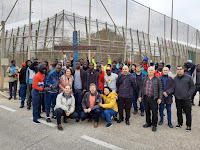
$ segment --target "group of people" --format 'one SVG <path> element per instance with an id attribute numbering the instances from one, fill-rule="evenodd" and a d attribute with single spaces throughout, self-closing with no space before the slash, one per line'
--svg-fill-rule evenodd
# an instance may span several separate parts
<path id="1" fill-rule="evenodd" d="M 148 57 L 146 57 L 138 64 L 132 64 L 126 60 L 123 64 L 121 61 L 111 61 L 109 54 L 107 54 L 108 62 L 105 66 L 103 61 L 99 62 L 95 62 L 95 56 L 94 54 L 91 63 L 86 55 L 87 60 L 85 61 L 81 59 L 75 62 L 71 56 L 69 60 L 63 50 L 64 57 L 63 61 L 54 60 L 52 64 L 47 61 L 41 62 L 37 59 L 26 61 L 20 70 L 16 65 L 16 61 L 12 59 L 11 65 L 7 70 L 7 74 L 9 78 L 9 86 L 10 94 L 9 101 L 13 95 L 16 100 L 17 87 L 18 77 L 20 84 L 20 93 L 21 103 L 20 108 L 24 107 L 25 100 L 27 97 L 27 109 L 30 110 L 33 105 L 33 122 L 40 123 L 38 119 L 41 118 L 41 112 L 46 112 L 46 121 L 51 123 L 51 119 L 57 119 L 57 128 L 62 131 L 61 118 L 63 115 L 63 122 L 66 123 L 68 118 L 74 119 L 78 122 L 87 118 L 90 123 L 94 120 L 94 127 L 97 128 L 99 124 L 99 117 L 108 121 L 106 127 L 112 126 L 112 118 L 119 123 L 124 122 L 124 109 L 125 111 L 125 121 L 126 125 L 130 125 L 131 109 L 133 105 L 134 110 L 133 114 L 136 115 L 139 109 L 141 112 L 141 116 L 146 116 L 146 124 L 142 126 L 145 128 L 152 126 L 152 131 L 157 131 L 157 124 L 162 125 L 164 121 L 164 109 L 167 108 L 167 119 L 169 128 L 174 128 L 171 119 L 171 106 L 173 102 L 173 95 L 175 99 L 177 111 L 178 124 L 175 128 L 180 128 L 183 124 L 183 118 L 182 114 L 186 113 L 186 131 L 191 131 L 191 105 L 194 105 L 194 98 L 197 92 L 200 91 L 200 65 L 193 64 L 190 60 L 182 66 L 177 66 L 177 74 L 174 78 L 170 70 L 170 65 L 165 66 L 162 62 L 158 64 L 154 65 L 153 61 L 148 62 Z M 160 120 L 158 123 L 158 109 L 160 116 Z M 140 104 L 140 108 L 138 109 L 138 103 Z M 50 118 L 51 111 L 53 116 Z M 14 86 L 14 95 L 12 90 Z"/>

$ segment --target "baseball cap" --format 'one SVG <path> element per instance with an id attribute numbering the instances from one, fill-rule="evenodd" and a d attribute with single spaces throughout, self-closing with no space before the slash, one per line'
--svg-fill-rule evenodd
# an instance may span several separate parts
<path id="1" fill-rule="evenodd" d="M 111 68 L 111 67 L 107 66 L 106 69 L 107 70 L 109 70 L 110 72 Z"/>

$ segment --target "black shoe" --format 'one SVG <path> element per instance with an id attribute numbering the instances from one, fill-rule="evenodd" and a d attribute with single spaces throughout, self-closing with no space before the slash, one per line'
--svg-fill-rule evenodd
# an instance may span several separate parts
<path id="1" fill-rule="evenodd" d="M 80 118 L 78 118 L 77 117 L 76 122 L 79 122 L 80 120 Z M 83 120 L 82 119 L 82 121 L 83 121 Z"/>
<path id="2" fill-rule="evenodd" d="M 112 123 L 109 123 L 105 126 L 107 127 L 111 127 L 112 125 Z"/>
<path id="3" fill-rule="evenodd" d="M 114 121 L 115 121 L 119 120 L 117 119 L 117 115 L 112 116 L 114 117 Z"/>
<path id="4" fill-rule="evenodd" d="M 12 98 L 13 97 L 9 97 L 8 100 L 11 100 Z"/>
<path id="5" fill-rule="evenodd" d="M 159 121 L 158 125 L 162 125 L 163 123 L 163 121 Z"/>
<path id="6" fill-rule="evenodd" d="M 177 129 L 182 127 L 182 125 L 178 124 L 176 127 Z"/>
<path id="7" fill-rule="evenodd" d="M 146 123 L 146 124 L 142 126 L 145 128 L 151 127 L 151 124 Z"/>
<path id="8" fill-rule="evenodd" d="M 197 106 L 200 106 L 200 102 L 199 100 L 199 105 Z"/>
<path id="9" fill-rule="evenodd" d="M 123 119 L 119 119 L 118 121 L 117 119 L 117 123 L 120 123 L 124 121 Z"/>
<path id="10" fill-rule="evenodd" d="M 37 123 L 41 123 L 38 121 L 33 121 L 33 122 Z"/>
<path id="11" fill-rule="evenodd" d="M 51 119 L 49 118 L 46 119 L 47 122 L 51 122 Z"/>
<path id="12" fill-rule="evenodd" d="M 14 100 L 17 100 L 16 96 L 15 98 L 14 96 Z"/>
<path id="13" fill-rule="evenodd" d="M 192 102 L 192 106 L 195 106 L 194 102 L 193 104 Z"/>
<path id="14" fill-rule="evenodd" d="M 187 126 L 186 131 L 187 132 L 191 131 L 191 127 Z"/>
<path id="15" fill-rule="evenodd" d="M 136 115 L 137 113 L 137 111 L 134 111 L 133 114 Z"/>
<path id="16" fill-rule="evenodd" d="M 30 107 L 27 107 L 27 110 L 30 110 Z"/>
<path id="17" fill-rule="evenodd" d="M 157 127 L 156 126 L 152 126 L 152 131 L 154 131 L 154 133 L 157 129 Z"/>
<path id="18" fill-rule="evenodd" d="M 23 108 L 25 106 L 21 106 L 18 108 Z"/>
<path id="19" fill-rule="evenodd" d="M 141 112 L 141 116 L 144 116 L 144 112 Z"/>
<path id="20" fill-rule="evenodd" d="M 170 128 L 174 128 L 173 127 L 172 123 L 168 123 L 168 125 Z"/>
<path id="21" fill-rule="evenodd" d="M 37 118 L 41 119 L 45 117 L 40 116 Z"/>
<path id="22" fill-rule="evenodd" d="M 126 120 L 126 125 L 130 125 L 130 124 L 129 120 Z"/>

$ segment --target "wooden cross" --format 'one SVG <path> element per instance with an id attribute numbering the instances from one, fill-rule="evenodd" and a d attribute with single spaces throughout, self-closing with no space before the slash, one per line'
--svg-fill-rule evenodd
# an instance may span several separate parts
<path id="1" fill-rule="evenodd" d="M 54 50 L 73 50 L 74 63 L 74 67 L 75 69 L 75 64 L 78 59 L 78 50 L 96 50 L 96 46 L 78 46 L 77 35 L 77 31 L 74 31 L 73 34 L 73 46 L 54 46 Z"/>

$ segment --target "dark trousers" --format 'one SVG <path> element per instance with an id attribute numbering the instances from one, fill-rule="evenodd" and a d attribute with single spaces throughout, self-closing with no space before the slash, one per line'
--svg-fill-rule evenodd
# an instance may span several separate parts
<path id="1" fill-rule="evenodd" d="M 200 85 L 196 86 L 196 87 L 195 91 L 192 96 L 191 102 L 194 103 L 194 97 L 195 97 L 197 92 L 200 92 Z M 200 99 L 199 100 L 200 102 Z"/>
<path id="2" fill-rule="evenodd" d="M 174 100 L 176 101 L 177 114 L 178 120 L 178 124 L 182 125 L 183 124 L 183 120 L 182 111 L 184 111 L 186 115 L 186 125 L 190 127 L 191 127 L 191 103 L 190 99 L 188 100 L 178 99 Z"/>
<path id="3" fill-rule="evenodd" d="M 138 111 L 137 101 L 139 93 L 139 91 L 136 91 L 133 95 L 133 102 L 132 100 L 133 106 L 135 111 Z M 140 110 L 143 114 L 144 110 L 144 102 L 142 102 L 144 101 L 140 102 Z"/>
<path id="4" fill-rule="evenodd" d="M 122 119 L 122 121 L 124 117 L 123 116 L 123 110 L 125 107 L 126 116 L 126 120 L 129 120 L 130 116 L 130 112 L 132 104 L 132 99 L 130 98 L 121 98 L 119 97 L 118 101 L 119 115 L 119 119 Z"/>
<path id="5" fill-rule="evenodd" d="M 48 92 L 45 92 L 42 98 L 41 107 L 42 105 L 42 111 L 45 112 L 46 110 L 45 106 L 46 102 L 46 93 Z"/>
<path id="6" fill-rule="evenodd" d="M 75 101 L 75 110 L 78 114 L 80 118 L 80 116 L 82 111 L 82 90 L 75 89 L 74 91 Z"/>
<path id="7" fill-rule="evenodd" d="M 54 108 L 56 104 L 56 100 L 58 93 L 54 93 L 46 92 L 46 113 L 47 117 L 50 117 L 50 110 L 52 106 L 53 116 L 55 116 L 54 112 Z"/>
<path id="8" fill-rule="evenodd" d="M 32 97 L 33 111 L 33 121 L 36 122 L 39 117 L 40 119 L 41 107 L 41 99 L 43 94 L 41 93 L 37 90 L 33 89 L 32 92 Z"/>
<path id="9" fill-rule="evenodd" d="M 94 110 L 89 113 L 87 113 L 83 112 L 85 111 L 81 112 L 80 118 L 83 120 L 86 120 L 84 119 L 89 118 L 93 116 L 94 114 L 95 116 L 95 122 L 99 122 L 99 118 L 101 113 L 100 109 L 96 109 Z"/>
<path id="10" fill-rule="evenodd" d="M 9 82 L 9 87 L 10 97 L 14 96 L 14 98 L 16 98 L 17 90 L 17 81 L 13 81 L 15 82 Z M 14 87 L 14 92 L 13 90 Z"/>
<path id="11" fill-rule="evenodd" d="M 66 116 L 66 114 L 64 110 L 60 108 L 58 108 L 55 110 L 55 114 L 57 119 L 57 123 L 58 125 L 61 124 L 61 117 L 64 116 L 64 118 L 69 118 L 74 119 L 78 118 L 78 116 L 77 112 L 73 112 L 73 113 L 69 115 L 71 116 Z"/>
<path id="12" fill-rule="evenodd" d="M 20 90 L 21 102 L 21 106 L 24 106 L 24 103 L 26 96 L 27 85 L 25 84 L 21 84 L 20 86 Z"/>
<path id="13" fill-rule="evenodd" d="M 31 94 L 32 88 L 32 84 L 27 84 L 27 107 L 31 107 L 32 97 L 32 92 Z"/>
<path id="14" fill-rule="evenodd" d="M 146 117 L 146 123 L 150 125 L 152 124 L 153 126 L 157 126 L 158 118 L 158 105 L 157 100 L 154 100 L 154 97 L 152 97 L 144 96 L 144 102 Z M 152 122 L 151 119 L 151 111 L 152 113 Z"/>

